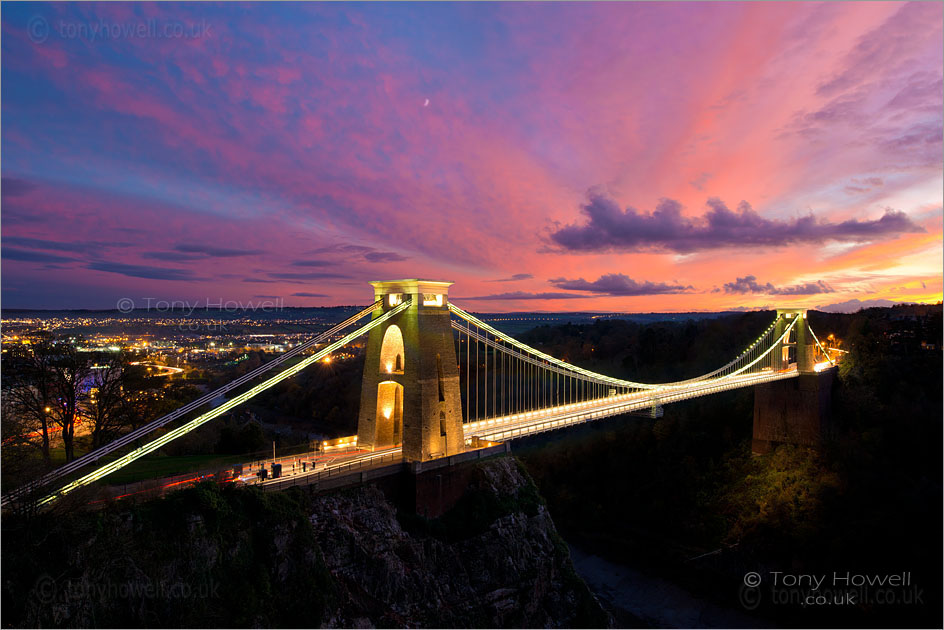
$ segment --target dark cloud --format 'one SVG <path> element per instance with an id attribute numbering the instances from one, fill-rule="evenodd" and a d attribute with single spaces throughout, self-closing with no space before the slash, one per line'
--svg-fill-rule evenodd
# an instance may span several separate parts
<path id="1" fill-rule="evenodd" d="M 469 297 L 455 298 L 460 301 L 479 300 L 492 300 L 496 301 L 503 300 L 533 300 L 589 298 L 589 296 L 572 293 L 548 292 L 534 293 L 518 291 L 490 295 Z"/>
<path id="2" fill-rule="evenodd" d="M 262 254 L 265 250 L 248 250 L 224 248 L 215 247 L 201 244 L 179 244 L 174 247 L 175 251 L 184 253 L 195 254 L 201 254 L 208 257 L 235 257 Z"/>
<path id="3" fill-rule="evenodd" d="M 298 260 L 291 263 L 293 266 L 310 267 L 323 267 L 330 266 L 337 263 L 332 263 L 331 261 L 317 260 L 311 259 L 313 260 Z"/>
<path id="4" fill-rule="evenodd" d="M 76 259 L 47 253 L 18 249 L 5 246 L 2 249 L 2 258 L 12 260 L 30 262 L 59 263 L 70 262 L 74 262 Z"/>
<path id="5" fill-rule="evenodd" d="M 346 275 L 330 272 L 307 272 L 303 273 L 283 272 L 271 272 L 267 274 L 273 278 L 288 280 L 304 280 L 319 279 L 342 278 L 346 278 Z"/>
<path id="6" fill-rule="evenodd" d="M 306 253 L 316 255 L 328 254 L 348 258 L 362 256 L 364 260 L 371 263 L 394 262 L 398 262 L 408 260 L 408 258 L 397 253 L 386 251 L 380 251 L 375 248 L 367 246 L 350 244 L 336 244 L 315 249 Z M 336 261 L 324 263 L 325 265 L 336 264 Z"/>
<path id="7" fill-rule="evenodd" d="M 2 213 L 3 225 L 8 228 L 10 225 L 19 224 L 28 224 L 45 223 L 44 217 L 35 214 L 31 208 L 25 208 L 18 205 L 14 205 L 13 200 L 5 200 L 3 203 Z"/>
<path id="8" fill-rule="evenodd" d="M 603 275 L 595 281 L 588 281 L 582 278 L 572 280 L 563 278 L 551 279 L 549 282 L 558 288 L 567 290 L 584 291 L 600 295 L 617 296 L 633 296 L 686 293 L 693 290 L 692 286 L 675 285 L 666 283 L 638 282 L 621 273 Z"/>
<path id="9" fill-rule="evenodd" d="M 781 295 L 809 295 L 829 293 L 836 291 L 822 280 L 816 282 L 778 288 L 770 283 L 762 284 L 758 283 L 756 277 L 752 275 L 744 276 L 737 278 L 734 282 L 724 283 L 723 288 L 725 293 L 734 294 L 758 294 Z"/>
<path id="10" fill-rule="evenodd" d="M 241 282 L 250 283 L 274 283 L 277 281 L 273 280 L 255 278 L 243 278 Z"/>
<path id="11" fill-rule="evenodd" d="M 179 262 L 182 261 L 202 260 L 204 256 L 200 254 L 195 254 L 170 251 L 164 251 L 162 252 L 143 252 L 140 257 L 151 260 L 163 260 Z"/>
<path id="12" fill-rule="evenodd" d="M 4 247 L 10 245 L 32 249 L 49 250 L 58 252 L 65 251 L 77 253 L 85 253 L 91 251 L 104 249 L 110 247 L 131 247 L 132 243 L 116 242 L 92 241 L 70 241 L 66 242 L 26 237 L 7 236 L 3 238 Z"/>
<path id="13" fill-rule="evenodd" d="M 821 280 L 814 283 L 808 283 L 778 288 L 773 293 L 779 295 L 808 295 L 834 293 L 835 289 Z"/>
<path id="14" fill-rule="evenodd" d="M 185 270 L 171 269 L 139 265 L 135 265 L 113 262 L 101 261 L 97 262 L 89 263 L 86 268 L 99 271 L 114 273 L 131 277 L 165 280 L 194 280 L 193 274 L 189 271 Z"/>
<path id="15" fill-rule="evenodd" d="M 326 298 L 331 297 L 330 295 L 318 293 L 301 292 L 297 292 L 290 295 L 296 297 L 319 298 Z"/>
<path id="16" fill-rule="evenodd" d="M 307 253 L 312 255 L 329 254 L 363 254 L 374 251 L 374 248 L 365 246 L 349 244 L 336 244 L 311 250 Z"/>
<path id="17" fill-rule="evenodd" d="M 3 198 L 8 198 L 23 196 L 35 188 L 34 184 L 26 180 L 13 177 L 3 176 L 0 180 L 0 192 Z"/>
<path id="18" fill-rule="evenodd" d="M 589 221 L 582 225 L 568 225 L 551 234 L 552 241 L 566 250 L 585 252 L 667 250 L 683 253 L 726 247 L 765 246 L 781 246 L 796 243 L 820 243 L 828 240 L 862 242 L 906 232 L 924 232 L 905 213 L 888 208 L 880 219 L 861 221 L 853 219 L 838 223 L 819 221 L 811 215 L 789 220 L 764 219 L 744 201 L 733 212 L 718 198 L 708 199 L 709 210 L 701 217 L 689 218 L 681 214 L 682 205 L 672 199 L 662 199 L 651 214 L 629 207 L 623 212 L 613 199 L 591 192 L 588 202 L 580 208 Z"/>
<path id="19" fill-rule="evenodd" d="M 534 277 L 532 274 L 526 273 L 519 273 L 517 274 L 513 274 L 511 277 L 491 280 L 487 280 L 484 282 L 512 282 L 530 279 Z"/>
<path id="20" fill-rule="evenodd" d="M 408 260 L 408 258 L 394 252 L 379 251 L 365 252 L 364 258 L 369 262 L 375 263 L 380 262 L 398 262 Z"/>

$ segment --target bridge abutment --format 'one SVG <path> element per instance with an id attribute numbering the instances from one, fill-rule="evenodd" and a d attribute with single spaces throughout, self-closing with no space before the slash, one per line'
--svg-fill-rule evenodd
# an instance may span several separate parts
<path id="1" fill-rule="evenodd" d="M 466 493 L 478 462 L 485 458 L 497 458 L 509 456 L 512 447 L 507 442 L 498 445 L 467 451 L 463 454 L 427 463 L 412 463 L 407 466 L 409 490 L 408 497 L 412 502 L 411 506 L 416 514 L 428 518 L 438 518 L 454 506 Z"/>
<path id="2" fill-rule="evenodd" d="M 815 448 L 821 445 L 828 427 L 830 411 L 832 383 L 835 369 L 816 372 L 814 342 L 805 322 L 806 310 L 779 310 L 776 334 L 778 339 L 793 318 L 802 318 L 783 342 L 774 349 L 777 369 L 785 369 L 792 363 L 796 363 L 799 374 L 797 378 L 774 381 L 755 386 L 753 433 L 751 450 L 754 455 L 768 454 L 779 444 L 790 444 Z"/>
<path id="3" fill-rule="evenodd" d="M 800 374 L 797 378 L 777 381 L 755 386 L 752 450 L 753 455 L 767 454 L 780 444 L 790 444 L 815 448 L 821 445 L 829 424 L 832 382 L 835 370 L 827 370 L 819 373 Z"/>

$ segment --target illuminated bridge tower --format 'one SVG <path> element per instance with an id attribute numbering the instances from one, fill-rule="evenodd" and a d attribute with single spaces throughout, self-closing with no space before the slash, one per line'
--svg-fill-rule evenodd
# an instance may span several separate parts
<path id="1" fill-rule="evenodd" d="M 799 373 L 798 378 L 776 381 L 755 386 L 752 452 L 756 455 L 770 453 L 778 444 L 791 444 L 810 447 L 820 446 L 828 425 L 831 399 L 830 395 L 834 370 L 815 371 L 815 343 L 806 321 L 806 309 L 779 309 L 775 334 L 778 339 L 795 318 L 800 318 L 785 341 L 771 351 L 774 355 L 773 369 L 786 369 L 795 362 Z"/>
<path id="2" fill-rule="evenodd" d="M 814 373 L 815 346 L 806 321 L 807 313 L 805 309 L 778 309 L 775 333 L 775 339 L 780 337 L 784 331 L 792 322 L 794 318 L 800 318 L 788 337 L 779 347 L 773 350 L 780 362 L 780 369 L 786 369 L 791 363 L 796 363 L 800 374 Z"/>
<path id="3" fill-rule="evenodd" d="M 412 306 L 369 333 L 363 378 L 358 427 L 358 447 L 374 450 L 401 444 L 406 461 L 424 461 L 461 452 L 465 446 L 457 359 L 447 300 L 448 287 L 453 283 L 413 279 L 370 283 L 375 289 L 375 300 L 383 300 L 383 308 L 375 311 L 373 317 L 378 317 L 403 301 L 412 299 Z"/>

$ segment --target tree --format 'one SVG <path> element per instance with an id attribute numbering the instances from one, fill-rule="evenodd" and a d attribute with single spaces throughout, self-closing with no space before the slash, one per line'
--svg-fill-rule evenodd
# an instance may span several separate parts
<path id="1" fill-rule="evenodd" d="M 17 413 L 14 403 L 5 386 L 0 402 L 2 418 L 2 442 L 3 446 L 2 473 L 5 487 L 17 487 L 42 475 L 48 466 L 48 461 L 35 455 L 41 448 L 43 443 L 40 439 L 40 429 L 34 416 Z"/>
<path id="2" fill-rule="evenodd" d="M 120 354 L 91 370 L 88 381 L 91 391 L 84 404 L 84 414 L 90 424 L 91 442 L 91 449 L 98 448 L 118 435 L 129 423 L 130 401 L 126 400 L 124 389 L 124 374 L 127 362 Z"/>
<path id="3" fill-rule="evenodd" d="M 67 463 L 75 458 L 74 449 L 75 425 L 87 394 L 85 390 L 90 372 L 87 355 L 80 354 L 72 345 L 58 344 L 53 359 L 53 372 L 52 391 L 54 398 L 53 404 L 48 407 L 50 416 L 61 429 L 61 434 Z"/>
<path id="4" fill-rule="evenodd" d="M 30 346 L 20 345 L 11 347 L 9 356 L 4 358 L 3 396 L 5 400 L 3 407 L 4 443 L 15 436 L 6 434 L 8 430 L 16 434 L 16 440 L 33 443 L 32 434 L 38 434 L 39 440 L 38 447 L 45 461 L 50 462 L 50 434 L 51 414 L 56 401 L 57 372 L 54 364 L 56 351 L 51 338 L 46 336 Z"/>

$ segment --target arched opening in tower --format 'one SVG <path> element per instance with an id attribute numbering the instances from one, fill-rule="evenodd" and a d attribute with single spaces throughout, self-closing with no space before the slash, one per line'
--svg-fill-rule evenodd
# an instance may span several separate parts
<path id="1" fill-rule="evenodd" d="M 394 325 L 390 325 L 385 332 L 381 346 L 380 361 L 380 369 L 382 373 L 391 374 L 402 374 L 404 369 L 404 344 L 402 332 L 398 326 Z"/>
<path id="2" fill-rule="evenodd" d="M 403 386 L 393 381 L 385 381 L 378 384 L 377 407 L 377 446 L 392 446 L 402 443 L 403 393 Z"/>

